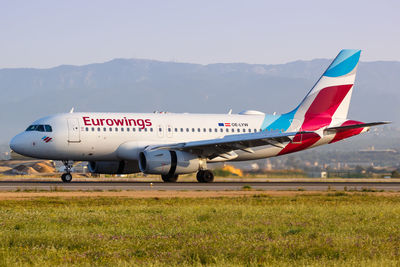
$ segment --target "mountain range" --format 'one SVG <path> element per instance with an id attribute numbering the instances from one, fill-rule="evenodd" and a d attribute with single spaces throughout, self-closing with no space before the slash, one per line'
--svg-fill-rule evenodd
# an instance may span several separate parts
<path id="1" fill-rule="evenodd" d="M 67 112 L 73 107 L 78 111 L 131 112 L 151 112 L 156 111 L 206 113 L 225 113 L 233 108 L 233 114 L 250 108 L 268 113 L 283 113 L 291 110 L 300 102 L 330 63 L 330 59 L 317 59 L 309 61 L 296 61 L 284 64 L 267 65 L 259 64 L 231 63 L 202 65 L 189 63 L 169 62 L 141 59 L 115 59 L 107 62 L 78 66 L 64 65 L 47 69 L 20 68 L 10 69 L 0 69 L 0 119 L 2 131 L 0 131 L 0 144 L 7 144 L 11 137 L 24 129 L 34 120 L 40 117 L 56 113 Z M 393 120 L 395 127 L 400 120 L 400 62 L 377 61 L 375 62 L 360 62 L 349 113 L 349 118 L 365 121 L 374 121 Z"/>

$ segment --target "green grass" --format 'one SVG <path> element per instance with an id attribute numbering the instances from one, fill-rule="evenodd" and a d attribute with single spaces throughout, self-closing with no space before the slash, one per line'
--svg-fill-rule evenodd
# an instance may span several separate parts
<path id="1" fill-rule="evenodd" d="M 297 196 L 291 197 L 272 197 L 257 195 L 252 197 L 187 199 L 138 199 L 116 198 L 87 198 L 75 199 L 45 198 L 29 200 L 14 200 L 0 201 L 0 266 L 21 265 L 105 265 L 109 266 L 120 265 L 225 265 L 273 266 L 302 265 L 342 265 L 367 266 L 398 265 L 400 258 L 400 198 L 393 196 L 375 196 L 371 194 L 353 194 L 335 192 L 328 195 Z"/>

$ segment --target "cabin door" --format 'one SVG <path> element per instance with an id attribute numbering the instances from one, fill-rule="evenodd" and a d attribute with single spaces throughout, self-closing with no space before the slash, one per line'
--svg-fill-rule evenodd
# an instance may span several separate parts
<path id="1" fill-rule="evenodd" d="M 69 118 L 68 121 L 68 142 L 73 143 L 80 142 L 80 133 L 79 120 L 76 118 Z"/>

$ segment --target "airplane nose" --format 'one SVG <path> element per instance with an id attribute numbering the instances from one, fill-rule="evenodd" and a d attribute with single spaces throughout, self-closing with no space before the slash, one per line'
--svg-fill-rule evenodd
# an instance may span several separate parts
<path id="1" fill-rule="evenodd" d="M 11 149 L 17 153 L 21 153 L 21 151 L 23 148 L 23 141 L 21 135 L 17 135 L 13 138 L 11 140 L 9 145 Z"/>

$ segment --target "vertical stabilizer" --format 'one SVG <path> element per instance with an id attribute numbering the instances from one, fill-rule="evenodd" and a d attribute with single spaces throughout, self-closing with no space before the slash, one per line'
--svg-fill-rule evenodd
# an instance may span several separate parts
<path id="1" fill-rule="evenodd" d="M 302 130 L 309 131 L 317 130 L 327 126 L 336 121 L 344 121 L 347 117 L 349 107 L 354 83 L 361 50 L 353 50 L 347 49 L 341 51 L 310 91 L 297 108 L 291 112 L 294 116 L 293 120 L 297 121 Z M 294 125 L 288 128 L 297 127 Z M 297 130 L 299 129 L 289 129 L 291 130 Z"/>
<path id="2" fill-rule="evenodd" d="M 278 129 L 286 131 L 296 131 L 300 130 L 307 131 L 314 131 L 338 122 L 346 121 L 354 83 L 361 50 L 346 49 L 341 51 L 302 101 L 299 106 L 290 112 L 279 116 L 267 116 L 262 125 L 262 129 L 274 130 Z"/>

